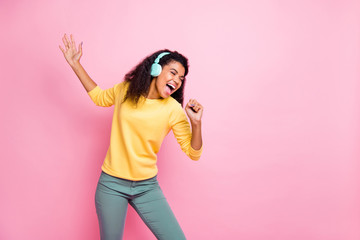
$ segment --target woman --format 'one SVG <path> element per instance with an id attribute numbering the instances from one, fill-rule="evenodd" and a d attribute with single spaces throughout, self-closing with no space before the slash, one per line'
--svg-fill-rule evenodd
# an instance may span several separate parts
<path id="1" fill-rule="evenodd" d="M 158 151 L 165 136 L 172 130 L 183 151 L 193 160 L 198 160 L 202 152 L 201 119 L 203 111 L 203 106 L 194 99 L 190 99 L 185 108 L 185 112 L 182 107 L 185 79 L 188 72 L 188 63 L 186 58 L 177 52 L 166 50 L 159 51 L 147 57 L 125 76 L 125 80 L 104 91 L 92 80 L 81 65 L 80 60 L 82 53 L 82 42 L 77 48 L 72 35 L 68 38 L 65 34 L 62 39 L 66 49 L 59 46 L 65 58 L 80 80 L 90 97 L 96 105 L 106 107 L 115 105 L 112 125 L 110 143 L 102 168 L 95 195 L 96 211 L 98 216 L 101 239 L 122 239 L 128 204 L 132 206 L 157 238 L 168 240 L 186 239 L 184 234 L 159 185 L 157 178 L 158 170 L 156 164 Z M 190 118 L 191 128 L 185 113 Z"/>

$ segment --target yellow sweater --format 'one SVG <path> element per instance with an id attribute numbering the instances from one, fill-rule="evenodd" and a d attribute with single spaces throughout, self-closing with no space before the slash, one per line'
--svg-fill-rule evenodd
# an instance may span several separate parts
<path id="1" fill-rule="evenodd" d="M 117 177 L 135 181 L 145 180 L 155 176 L 158 172 L 157 163 L 157 154 L 166 135 L 172 130 L 182 150 L 193 160 L 199 160 L 203 149 L 196 150 L 191 147 L 192 132 L 184 110 L 181 106 L 174 98 L 170 97 L 163 99 L 149 99 L 141 97 L 137 107 L 128 100 L 122 103 L 124 97 L 128 86 L 126 82 L 117 83 L 113 88 L 103 90 L 98 86 L 87 93 L 97 106 L 108 107 L 115 105 L 112 123 L 110 143 L 105 159 L 102 166 L 102 170 L 108 174 Z"/>

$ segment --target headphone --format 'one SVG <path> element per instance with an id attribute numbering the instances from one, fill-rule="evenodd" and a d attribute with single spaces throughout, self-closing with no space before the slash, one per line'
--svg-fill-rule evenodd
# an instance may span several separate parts
<path id="1" fill-rule="evenodd" d="M 159 76 L 162 70 L 162 68 L 160 64 L 159 63 L 160 59 L 164 56 L 168 54 L 170 54 L 170 52 L 163 52 L 158 55 L 158 56 L 155 60 L 151 67 L 151 76 L 155 77 Z"/>

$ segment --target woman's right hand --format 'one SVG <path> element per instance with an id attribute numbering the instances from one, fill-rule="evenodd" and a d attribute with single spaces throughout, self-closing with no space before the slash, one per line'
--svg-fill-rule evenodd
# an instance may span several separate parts
<path id="1" fill-rule="evenodd" d="M 77 63 L 75 62 L 79 62 L 82 55 L 82 42 L 79 44 L 78 49 L 77 51 L 76 47 L 75 42 L 71 33 L 70 37 L 70 41 L 66 35 L 65 33 L 62 39 L 63 42 L 65 47 L 65 50 L 59 45 L 60 50 L 62 51 L 66 60 L 69 64 L 71 66 L 73 66 Z"/>

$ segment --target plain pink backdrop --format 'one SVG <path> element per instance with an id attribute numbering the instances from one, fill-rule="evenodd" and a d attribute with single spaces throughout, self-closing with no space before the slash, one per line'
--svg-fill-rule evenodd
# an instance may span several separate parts
<path id="1" fill-rule="evenodd" d="M 195 98 L 204 105 L 203 126 L 204 153 L 198 162 L 190 160 L 180 149 L 172 133 L 167 136 L 158 155 L 159 182 L 188 239 L 303 240 L 360 240 L 360 167 L 359 163 L 360 123 L 360 70 L 360 6 L 358 1 L 323 0 L 287 1 L 238 1 L 234 0 L 212 1 L 148 1 L 0 0 L 0 13 L 1 130 L 0 193 L 0 239 L 9 240 L 32 239 L 42 240 L 49 239 L 100 239 L 94 201 L 94 196 L 101 165 L 108 147 L 113 108 L 101 108 L 93 104 L 75 75 L 67 64 L 58 46 L 64 33 L 73 33 L 77 43 L 84 41 L 82 63 L 97 84 L 105 90 L 122 80 L 124 75 L 144 57 L 159 49 L 167 48 L 179 51 L 189 58 L 190 66 L 185 99 Z M 156 239 L 133 209 L 129 206 L 124 240 Z"/>

